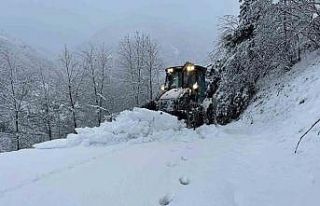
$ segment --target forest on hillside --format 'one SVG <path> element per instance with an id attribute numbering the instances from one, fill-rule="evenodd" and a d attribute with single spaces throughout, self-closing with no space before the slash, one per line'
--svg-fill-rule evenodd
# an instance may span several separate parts
<path id="1" fill-rule="evenodd" d="M 30 147 L 35 143 L 65 137 L 70 133 L 76 133 L 76 128 L 83 127 L 95 127 L 110 119 L 114 113 L 139 106 L 153 98 L 158 91 L 160 79 L 159 69 L 163 67 L 159 52 L 158 44 L 147 35 L 138 32 L 132 35 L 126 35 L 119 44 L 119 49 L 113 53 L 105 45 L 89 44 L 83 48 L 75 51 L 65 46 L 55 61 L 49 61 L 38 56 L 30 49 L 17 46 L 5 40 L 0 41 L 0 131 L 2 139 L 6 139 L 6 144 L 12 146 L 13 150 Z"/>
<path id="2" fill-rule="evenodd" d="M 48 59 L 42 57 L 35 50 L 10 40 L 0 36 L 0 145 L 5 145 L 4 151 L 17 150 L 30 147 L 35 143 L 60 138 L 65 138 L 67 134 L 76 132 L 75 128 L 100 126 L 102 122 L 112 119 L 112 115 L 123 110 L 139 106 L 155 98 L 163 81 L 163 75 L 164 62 L 161 56 L 161 44 L 148 35 L 140 32 L 128 35 L 125 34 L 117 49 L 112 50 L 103 44 L 92 43 L 80 48 L 70 48 L 65 45 L 59 56 Z M 219 88 L 213 96 L 215 101 L 213 114 L 216 124 L 226 124 L 238 118 L 240 114 L 244 111 L 254 96 L 265 76 L 271 73 L 276 73 L 280 76 L 298 62 L 304 54 L 319 49 L 320 45 L 320 2 L 316 0 L 240 0 L 240 16 L 226 16 L 221 19 L 220 30 L 221 34 L 219 40 L 209 55 L 210 63 L 208 78 L 215 78 L 219 75 Z"/>
<path id="3" fill-rule="evenodd" d="M 265 76 L 273 72 L 278 79 L 285 72 L 290 70 L 296 63 L 300 61 L 302 56 L 320 48 L 320 0 L 240 0 L 240 12 L 239 17 L 227 16 L 222 19 L 221 26 L 221 38 L 211 55 L 213 66 L 213 71 L 218 71 L 221 77 L 219 89 L 214 96 L 216 100 L 214 116 L 219 124 L 226 124 L 233 120 L 238 118 L 248 105 L 263 82 Z"/>

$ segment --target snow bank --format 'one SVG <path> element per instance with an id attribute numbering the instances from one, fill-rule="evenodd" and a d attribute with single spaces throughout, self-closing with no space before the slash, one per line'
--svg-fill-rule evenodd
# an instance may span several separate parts
<path id="1" fill-rule="evenodd" d="M 275 73 L 269 74 L 264 82 L 260 82 L 261 86 L 254 100 L 241 117 L 240 120 L 229 125 L 224 129 L 229 135 L 235 133 L 227 128 L 232 128 L 240 133 L 244 132 L 253 136 L 263 138 L 267 137 L 269 141 L 276 141 L 281 142 L 286 145 L 288 151 L 293 153 L 299 139 L 311 126 L 315 122 L 320 118 L 320 112 L 319 108 L 320 102 L 320 80 L 319 76 L 320 70 L 320 50 L 312 53 L 306 56 L 289 71 L 283 71 L 279 79 L 279 70 Z M 320 133 L 320 124 L 317 124 L 308 134 L 303 140 L 298 151 L 300 153 L 306 152 L 311 154 L 319 152 L 320 143 L 319 139 Z"/>
<path id="2" fill-rule="evenodd" d="M 151 141 L 166 136 L 172 136 L 176 131 L 180 131 L 184 126 L 183 122 L 178 121 L 176 117 L 162 112 L 158 112 L 140 108 L 135 108 L 131 111 L 127 110 L 119 114 L 114 122 L 105 122 L 100 127 L 92 128 L 85 128 L 77 129 L 78 134 L 71 134 L 65 139 L 55 140 L 34 145 L 35 148 L 40 149 L 62 148 L 69 147 L 73 147 L 79 145 L 89 146 L 92 145 L 110 145 L 133 140 L 142 139 L 139 141 Z"/>
<path id="3" fill-rule="evenodd" d="M 320 95 L 319 91 L 320 85 L 319 71 L 320 59 L 319 55 L 320 51 L 316 51 L 306 57 L 289 71 L 284 74 L 279 78 L 272 76 L 267 79 L 268 83 L 265 87 L 262 87 L 255 100 L 243 115 L 241 121 L 238 123 L 251 123 L 256 127 L 262 127 L 274 133 L 276 138 L 283 135 L 299 137 L 301 131 L 305 131 L 309 127 L 320 117 L 319 104 L 320 106 Z M 312 136 L 317 136 L 315 130 Z"/>

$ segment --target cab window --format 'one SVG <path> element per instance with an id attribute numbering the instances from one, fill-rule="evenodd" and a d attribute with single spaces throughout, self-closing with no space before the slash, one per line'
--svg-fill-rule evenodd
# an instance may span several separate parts
<path id="1" fill-rule="evenodd" d="M 170 89 L 175 88 L 182 87 L 180 86 L 181 84 L 181 74 L 178 72 L 173 72 L 175 73 L 168 74 L 167 77 L 167 82 L 168 86 Z"/>

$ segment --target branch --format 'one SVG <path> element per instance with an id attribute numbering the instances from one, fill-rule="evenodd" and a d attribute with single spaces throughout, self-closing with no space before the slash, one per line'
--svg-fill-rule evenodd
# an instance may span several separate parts
<path id="1" fill-rule="evenodd" d="M 97 95 L 104 100 L 107 101 L 107 98 L 100 93 L 97 94 Z"/>
<path id="2" fill-rule="evenodd" d="M 320 122 L 320 119 L 318 119 L 305 133 L 301 136 L 296 146 L 295 152 L 296 154 L 298 149 L 300 145 L 300 144 L 305 136 Z"/>
<path id="3" fill-rule="evenodd" d="M 112 114 L 110 111 L 104 108 L 97 105 L 87 105 L 89 106 L 97 109 L 102 110 L 106 112 L 110 115 Z"/>

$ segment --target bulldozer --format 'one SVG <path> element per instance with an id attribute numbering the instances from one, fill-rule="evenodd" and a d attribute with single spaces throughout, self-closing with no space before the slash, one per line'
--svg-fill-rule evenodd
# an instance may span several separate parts
<path id="1" fill-rule="evenodd" d="M 210 124 L 212 122 L 211 118 L 212 98 L 208 97 L 208 89 L 209 83 L 206 79 L 207 68 L 188 62 L 185 65 L 181 66 L 170 67 L 165 69 L 166 75 L 165 83 L 161 87 L 161 91 L 157 98 L 153 101 L 151 105 L 153 110 L 162 111 L 177 116 L 179 120 L 185 120 L 188 127 L 194 129 L 206 123 Z"/>

